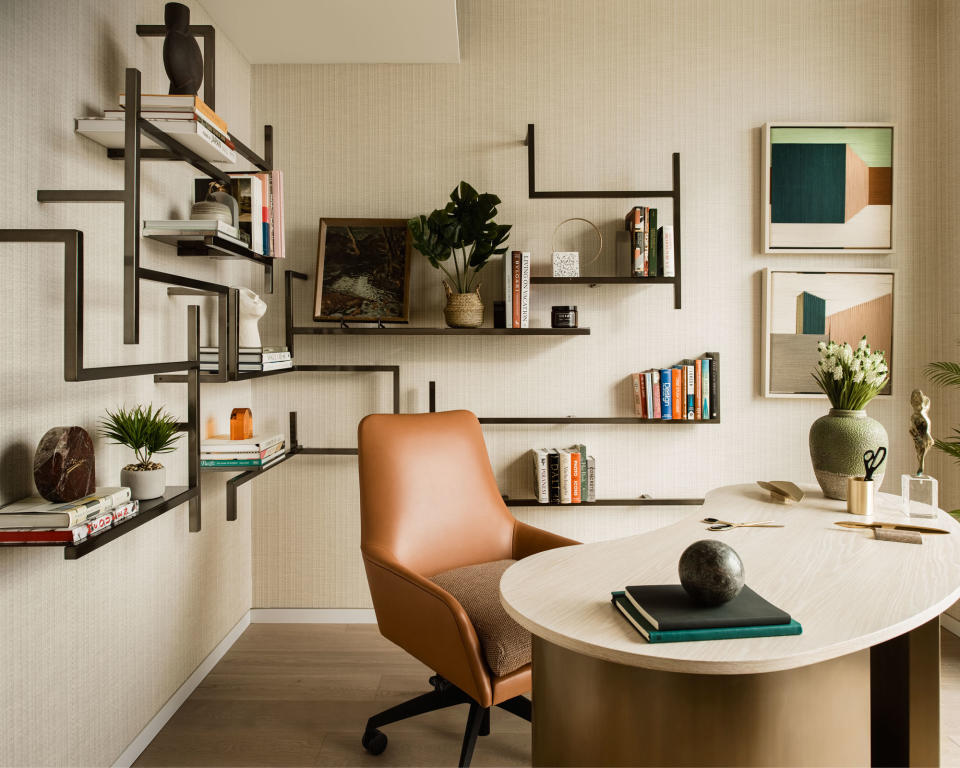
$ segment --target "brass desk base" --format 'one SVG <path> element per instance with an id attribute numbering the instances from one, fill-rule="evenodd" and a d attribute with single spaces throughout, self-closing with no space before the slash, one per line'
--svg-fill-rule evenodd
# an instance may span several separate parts
<path id="1" fill-rule="evenodd" d="M 570 651 L 533 636 L 533 765 L 538 766 L 796 766 L 938 765 L 939 761 L 939 626 L 936 620 L 878 647 L 808 666 L 778 672 L 738 675 L 701 675 L 656 671 L 604 661 Z M 875 705 L 871 724 L 871 654 L 875 674 L 884 677 L 873 693 L 898 697 L 887 707 Z"/>

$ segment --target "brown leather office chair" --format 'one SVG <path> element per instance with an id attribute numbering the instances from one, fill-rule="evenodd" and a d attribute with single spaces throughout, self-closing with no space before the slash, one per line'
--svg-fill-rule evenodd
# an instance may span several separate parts
<path id="1" fill-rule="evenodd" d="M 368 416 L 361 421 L 358 432 L 361 518 L 361 550 L 380 632 L 438 673 L 429 680 L 435 689 L 369 718 L 361 744 L 375 755 L 386 749 L 387 738 L 378 728 L 390 723 L 457 704 L 471 704 L 459 764 L 468 766 L 478 736 L 489 732 L 489 710 L 494 705 L 530 721 L 531 701 L 522 695 L 531 689 L 530 663 L 504 676 L 494 676 L 486 663 L 477 633 L 460 602 L 430 579 L 437 574 L 463 566 L 525 557 L 543 550 L 579 543 L 519 522 L 509 512 L 500 496 L 477 418 L 467 410 L 440 413 Z"/>

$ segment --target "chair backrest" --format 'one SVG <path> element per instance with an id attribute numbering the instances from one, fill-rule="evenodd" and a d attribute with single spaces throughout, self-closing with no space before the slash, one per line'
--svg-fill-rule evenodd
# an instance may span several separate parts
<path id="1" fill-rule="evenodd" d="M 358 430 L 362 552 L 388 558 L 426 577 L 452 568 L 511 557 L 515 522 L 500 496 L 477 417 L 467 410 L 407 415 L 369 415 L 361 421 Z"/>

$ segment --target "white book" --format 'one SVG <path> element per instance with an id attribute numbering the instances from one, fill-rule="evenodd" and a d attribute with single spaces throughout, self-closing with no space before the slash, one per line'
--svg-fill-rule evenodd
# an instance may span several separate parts
<path id="1" fill-rule="evenodd" d="M 531 450 L 534 473 L 534 487 L 536 499 L 538 503 L 549 503 L 548 468 L 548 450 L 541 448 Z"/>
<path id="2" fill-rule="evenodd" d="M 674 233 L 673 225 L 664 225 L 662 228 L 663 257 L 662 268 L 662 275 L 665 277 L 675 277 Z"/>
<path id="3" fill-rule="evenodd" d="M 293 363 L 292 359 L 270 362 L 256 363 L 241 363 L 237 366 L 239 371 L 250 372 L 267 372 L 277 370 L 289 369 L 293 367 Z"/>
<path id="4" fill-rule="evenodd" d="M 648 418 L 653 418 L 654 410 L 654 399 L 653 376 L 652 371 L 647 371 L 642 374 L 645 380 L 645 386 L 646 410 Z"/>
<path id="5" fill-rule="evenodd" d="M 503 255 L 503 265 L 505 316 L 505 324 L 507 328 L 511 328 L 513 315 L 512 308 L 512 296 L 513 292 L 512 271 L 512 255 L 509 251 Z"/>
<path id="6" fill-rule="evenodd" d="M 197 121 L 167 119 L 147 121 L 204 159 L 213 162 L 235 163 L 238 155 L 212 132 Z M 109 118 L 79 118 L 75 120 L 76 132 L 108 148 L 123 148 L 125 140 L 125 119 Z M 166 149 L 147 134 L 141 133 L 141 149 Z"/>
<path id="7" fill-rule="evenodd" d="M 275 434 L 271 435 L 254 435 L 251 439 L 233 440 L 224 435 L 218 435 L 201 441 L 201 452 L 221 452 L 225 451 L 232 452 L 262 451 L 284 440 L 284 434 Z"/>
<path id="8" fill-rule="evenodd" d="M 104 487 L 95 489 L 94 494 L 69 502 L 50 502 L 38 496 L 29 497 L 7 505 L 0 508 L 0 528 L 72 528 L 112 509 L 119 504 L 129 501 L 131 494 L 130 487 Z"/>
<path id="9" fill-rule="evenodd" d="M 557 451 L 559 455 L 560 479 L 560 500 L 562 504 L 572 504 L 572 466 L 571 451 L 563 449 Z"/>
<path id="10" fill-rule="evenodd" d="M 584 475 L 585 480 L 584 487 L 586 488 L 585 501 L 592 502 L 596 502 L 596 461 L 594 456 L 587 456 L 586 461 L 587 469 Z"/>
<path id="11" fill-rule="evenodd" d="M 521 263 L 521 276 L 520 291 L 521 297 L 520 328 L 529 328 L 530 283 L 530 260 L 531 256 L 530 252 L 522 252 Z"/>

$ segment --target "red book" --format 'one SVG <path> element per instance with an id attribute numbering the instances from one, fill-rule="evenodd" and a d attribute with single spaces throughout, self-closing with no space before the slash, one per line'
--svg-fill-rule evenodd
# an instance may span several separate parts
<path id="1" fill-rule="evenodd" d="M 702 420 L 702 377 L 701 360 L 695 360 L 693 364 L 694 372 L 695 384 L 694 388 L 695 392 L 695 420 Z"/>
<path id="2" fill-rule="evenodd" d="M 650 418 L 647 406 L 647 389 L 646 376 L 641 372 L 639 375 L 640 397 L 640 414 L 642 418 Z"/>
<path id="3" fill-rule="evenodd" d="M 580 455 L 577 451 L 570 454 L 571 460 L 571 503 L 577 504 L 581 502 L 581 474 Z"/>
<path id="4" fill-rule="evenodd" d="M 43 543 L 50 542 L 71 544 L 83 541 L 87 536 L 88 527 L 85 523 L 68 529 L 46 530 L 31 529 L 27 530 L 0 530 L 0 543 Z"/>
<path id="5" fill-rule="evenodd" d="M 677 420 L 684 419 L 684 411 L 683 402 L 685 398 L 686 387 L 684 378 L 682 375 L 682 369 L 678 367 L 671 368 L 672 402 L 672 419 Z M 681 391 L 681 381 L 683 383 Z"/>
<path id="6" fill-rule="evenodd" d="M 512 251 L 511 255 L 512 273 L 512 328 L 521 328 L 521 306 L 522 298 L 521 294 L 522 284 L 522 251 Z"/>

